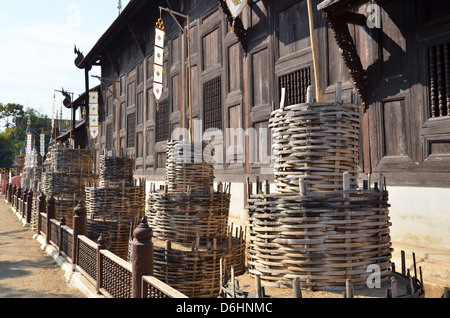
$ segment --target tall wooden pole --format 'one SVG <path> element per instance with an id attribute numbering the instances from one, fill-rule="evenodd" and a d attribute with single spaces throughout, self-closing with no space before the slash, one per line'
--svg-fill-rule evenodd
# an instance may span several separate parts
<path id="1" fill-rule="evenodd" d="M 309 19 L 310 37 L 312 52 L 313 61 L 314 69 L 315 84 L 316 96 L 316 101 L 318 102 L 322 102 L 323 100 L 323 91 L 320 85 L 319 71 L 317 51 L 315 39 L 313 13 L 311 0 L 307 0 L 308 12 Z"/>
<path id="2" fill-rule="evenodd" d="M 186 34 L 188 43 L 188 74 L 189 80 L 188 78 L 189 86 L 188 90 L 189 96 L 189 127 L 190 141 L 193 142 L 194 134 L 193 136 L 192 111 L 192 97 L 191 80 L 192 82 L 191 75 L 191 59 L 190 36 L 190 20 L 189 16 L 188 16 L 160 6 L 159 9 L 168 12 L 172 17 L 180 29 L 183 34 Z M 174 16 L 175 15 L 176 15 L 186 19 L 187 21 L 187 33 L 185 33 L 184 29 L 177 20 Z"/>

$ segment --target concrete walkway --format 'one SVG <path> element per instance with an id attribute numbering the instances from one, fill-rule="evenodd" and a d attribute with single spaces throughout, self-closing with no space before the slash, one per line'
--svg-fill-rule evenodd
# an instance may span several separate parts
<path id="1" fill-rule="evenodd" d="M 70 285 L 66 280 L 64 271 L 49 254 L 42 250 L 41 245 L 37 240 L 33 238 L 35 232 L 28 227 L 24 227 L 23 224 L 13 212 L 10 206 L 4 201 L 4 196 L 0 196 L 0 298 L 86 298 L 86 296 L 78 289 Z"/>

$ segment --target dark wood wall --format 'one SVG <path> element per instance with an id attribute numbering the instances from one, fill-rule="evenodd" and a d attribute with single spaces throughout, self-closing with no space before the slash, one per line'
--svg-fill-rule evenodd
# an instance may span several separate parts
<path id="1" fill-rule="evenodd" d="M 370 124 L 371 156 L 373 172 L 382 172 L 386 174 L 388 183 L 392 185 L 433 186 L 450 186 L 450 115 L 450 81 L 449 59 L 450 29 L 450 4 L 446 1 L 415 1 L 400 0 L 396 1 L 378 1 L 381 6 L 382 28 L 367 30 L 368 45 L 367 58 L 370 62 L 368 69 L 370 100 Z"/>
<path id="2" fill-rule="evenodd" d="M 450 34 L 445 14 L 446 2 L 435 0 L 435 6 L 426 6 L 423 0 L 399 0 L 395 1 L 376 1 L 382 6 L 382 29 L 372 29 L 362 26 L 348 25 L 369 78 L 369 135 L 362 136 L 360 143 L 360 160 L 361 172 L 386 173 L 391 184 L 450 186 L 448 175 L 450 143 L 449 112 L 439 113 L 444 97 L 436 92 L 440 86 L 450 84 L 445 79 L 449 76 L 447 51 Z M 286 104 L 304 102 L 307 85 L 314 84 L 306 0 L 250 0 L 241 17 L 247 36 L 244 44 L 234 35 L 218 0 L 191 0 L 174 2 L 172 9 L 190 15 L 193 117 L 203 121 L 202 131 L 214 127 L 218 128 L 267 129 L 271 111 L 279 106 L 281 86 L 286 88 Z M 115 94 L 119 90 L 119 143 L 121 151 L 136 156 L 136 176 L 150 176 L 154 180 L 164 180 L 166 142 L 173 130 L 188 125 L 188 94 L 186 87 L 188 77 L 186 37 L 167 13 L 162 14 L 167 34 L 165 53 L 164 93 L 159 103 L 158 111 L 152 91 L 153 71 L 153 42 L 155 22 L 159 16 L 158 4 L 167 7 L 166 1 L 148 2 L 148 8 L 129 18 L 129 26 L 121 29 L 106 48 L 102 62 L 102 76 L 120 80 L 116 85 L 111 85 L 112 93 L 103 89 L 104 119 L 97 145 L 97 155 L 104 150 L 112 151 L 115 146 L 116 128 Z M 344 101 L 359 103 L 359 99 L 330 28 L 319 12 L 314 10 L 316 39 L 319 47 L 319 73 L 326 100 L 334 98 L 335 82 L 342 82 Z M 250 141 L 244 136 L 225 136 L 222 148 L 215 150 L 225 158 L 227 152 L 233 151 L 236 159 L 247 158 L 245 163 L 225 163 L 216 168 L 217 179 L 227 181 L 244 181 L 247 174 L 262 174 L 267 164 L 261 162 L 260 154 L 251 152 L 249 148 L 227 147 L 227 141 L 232 138 Z M 434 86 L 430 86 L 430 77 L 436 80 Z M 179 22 L 186 28 L 186 21 L 180 18 Z M 313 1 L 313 8 L 321 1 Z M 363 137 L 371 142 L 363 144 Z M 434 87 L 433 98 L 430 91 Z"/>

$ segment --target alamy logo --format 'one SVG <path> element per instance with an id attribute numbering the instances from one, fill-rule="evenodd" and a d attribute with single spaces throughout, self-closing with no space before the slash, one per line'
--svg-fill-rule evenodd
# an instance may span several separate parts
<path id="1" fill-rule="evenodd" d="M 368 4 L 365 11 L 365 15 L 367 19 L 366 24 L 368 28 L 381 28 L 381 9 L 379 5 L 375 4 Z"/>

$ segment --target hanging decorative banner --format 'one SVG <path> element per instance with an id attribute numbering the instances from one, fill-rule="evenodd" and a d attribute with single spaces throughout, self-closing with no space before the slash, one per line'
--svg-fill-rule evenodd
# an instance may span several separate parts
<path id="1" fill-rule="evenodd" d="M 40 153 L 43 158 L 45 154 L 45 135 L 46 134 L 42 133 L 40 135 Z"/>
<path id="2" fill-rule="evenodd" d="M 32 140 L 32 134 L 29 132 L 27 135 L 27 143 L 26 152 L 28 156 L 31 152 L 32 144 L 31 146 Z"/>
<path id="3" fill-rule="evenodd" d="M 163 66 L 164 60 L 164 47 L 165 35 L 163 19 L 159 18 L 156 24 L 155 35 L 154 61 L 154 65 L 153 69 L 154 73 L 154 79 L 153 90 L 157 103 L 157 110 L 159 110 L 159 101 L 161 98 L 163 91 L 163 80 L 164 70 Z"/>
<path id="4" fill-rule="evenodd" d="M 89 129 L 92 139 L 96 139 L 99 133 L 99 122 L 98 101 L 98 92 L 96 91 L 90 91 L 89 94 Z"/>
<path id="5" fill-rule="evenodd" d="M 247 0 L 227 0 L 226 2 L 229 10 L 233 18 L 233 23 L 232 30 L 234 33 L 234 26 L 235 20 L 241 13 L 246 6 L 247 4 Z"/>

